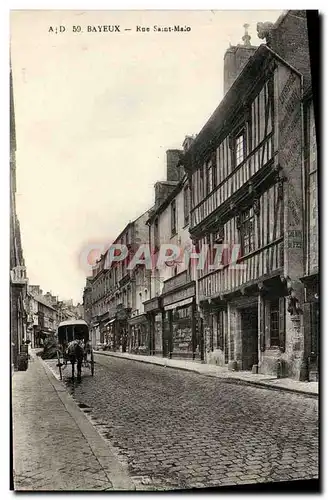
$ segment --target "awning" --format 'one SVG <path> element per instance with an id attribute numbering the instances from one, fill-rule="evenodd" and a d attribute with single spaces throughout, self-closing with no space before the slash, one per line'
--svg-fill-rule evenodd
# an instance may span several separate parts
<path id="1" fill-rule="evenodd" d="M 114 322 L 116 318 L 114 318 L 110 320 L 104 324 L 105 327 L 113 323 Z"/>
<path id="2" fill-rule="evenodd" d="M 175 309 L 179 307 L 182 307 L 188 305 L 192 303 L 194 298 L 192 297 L 191 297 L 184 300 L 168 305 L 164 307 L 165 312 L 166 311 Z"/>
<path id="3" fill-rule="evenodd" d="M 147 316 L 146 314 L 143 314 L 139 315 L 129 319 L 128 322 L 131 326 L 147 322 Z"/>

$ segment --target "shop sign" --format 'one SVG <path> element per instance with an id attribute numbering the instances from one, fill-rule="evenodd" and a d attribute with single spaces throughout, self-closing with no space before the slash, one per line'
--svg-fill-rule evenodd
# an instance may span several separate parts
<path id="1" fill-rule="evenodd" d="M 147 319 L 145 315 L 143 315 L 133 318 L 130 319 L 129 322 L 130 325 L 135 325 L 145 323 L 147 322 Z"/>
<path id="2" fill-rule="evenodd" d="M 117 319 L 119 320 L 123 320 L 127 318 L 127 313 L 125 309 L 122 309 L 117 311 Z"/>
<path id="3" fill-rule="evenodd" d="M 145 303 L 144 304 L 144 309 L 146 313 L 156 310 L 160 308 L 160 299 L 161 298 L 157 297 Z"/>
<path id="4" fill-rule="evenodd" d="M 195 289 L 194 285 L 188 287 L 181 290 L 179 290 L 167 296 L 163 297 L 163 306 L 166 306 L 174 303 L 177 302 L 185 300 L 185 299 L 193 297 L 195 294 Z"/>
<path id="5" fill-rule="evenodd" d="M 169 279 L 164 282 L 163 290 L 162 294 L 165 294 L 175 289 L 185 285 L 190 281 L 190 278 L 186 270 L 183 272 Z"/>

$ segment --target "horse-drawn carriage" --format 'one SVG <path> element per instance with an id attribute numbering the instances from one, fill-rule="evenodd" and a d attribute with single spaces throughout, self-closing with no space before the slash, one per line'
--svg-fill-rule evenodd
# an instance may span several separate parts
<path id="1" fill-rule="evenodd" d="M 94 375 L 94 359 L 93 350 L 89 336 L 89 329 L 87 323 L 82 320 L 72 320 L 61 322 L 58 327 L 57 334 L 58 347 L 57 348 L 57 356 L 60 379 L 62 379 L 62 372 L 67 366 L 70 360 L 72 367 L 72 376 L 74 379 L 74 371 L 75 363 L 77 366 L 77 374 L 80 378 L 82 367 L 90 369 L 92 375 Z"/>

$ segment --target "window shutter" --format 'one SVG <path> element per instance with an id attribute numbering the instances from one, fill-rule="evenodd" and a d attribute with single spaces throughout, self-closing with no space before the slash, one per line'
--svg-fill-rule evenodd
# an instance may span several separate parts
<path id="1" fill-rule="evenodd" d="M 285 352 L 285 327 L 286 329 L 285 322 L 285 297 L 280 297 L 279 300 L 279 338 L 280 348 L 281 352 Z"/>

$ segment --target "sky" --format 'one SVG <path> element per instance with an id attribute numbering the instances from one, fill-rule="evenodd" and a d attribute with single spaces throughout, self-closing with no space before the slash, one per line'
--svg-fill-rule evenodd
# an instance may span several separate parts
<path id="1" fill-rule="evenodd" d="M 185 136 L 198 133 L 223 98 L 223 56 L 230 44 L 242 43 L 243 25 L 248 22 L 252 45 L 264 43 L 256 36 L 256 23 L 266 21 L 275 22 L 282 11 L 40 11 L 12 11 L 10 21 L 11 53 L 14 93 L 17 143 L 17 209 L 21 226 L 23 250 L 30 284 L 39 284 L 44 292 L 50 291 L 61 298 L 81 301 L 86 275 L 90 274 L 91 257 L 115 239 L 129 221 L 133 220 L 150 208 L 154 201 L 154 184 L 166 176 L 166 149 L 181 148 Z M 153 32 L 152 27 L 177 25 L 192 27 L 190 31 L 177 33 Z M 120 32 L 87 32 L 87 26 L 120 25 Z M 150 27 L 150 32 L 136 32 L 136 26 Z M 81 26 L 81 32 L 73 32 L 73 26 Z M 59 26 L 65 26 L 65 31 L 59 32 Z"/>

